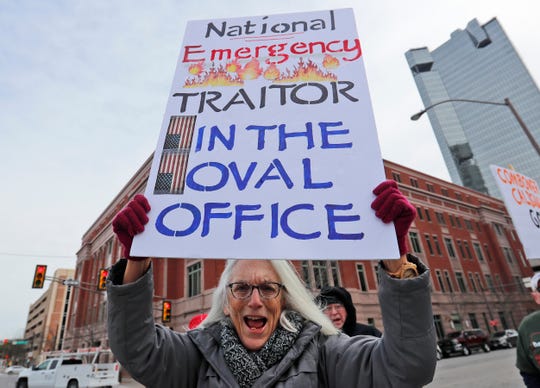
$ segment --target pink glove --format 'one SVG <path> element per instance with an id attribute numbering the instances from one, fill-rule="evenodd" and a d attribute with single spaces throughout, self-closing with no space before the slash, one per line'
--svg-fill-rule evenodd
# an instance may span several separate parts
<path id="1" fill-rule="evenodd" d="M 377 196 L 370 206 L 376 211 L 375 215 L 385 223 L 394 222 L 398 243 L 400 255 L 404 255 L 408 252 L 407 243 L 407 237 L 408 231 L 417 214 L 416 210 L 399 190 L 396 182 L 392 180 L 386 180 L 377 186 L 372 192 Z"/>
<path id="2" fill-rule="evenodd" d="M 134 236 L 144 231 L 144 225 L 149 221 L 147 214 L 151 208 L 145 196 L 141 194 L 137 194 L 128 204 L 128 205 L 117 214 L 112 222 L 113 230 L 123 247 L 122 256 L 128 259 L 135 260 L 142 260 L 147 259 L 144 257 L 132 257 L 129 255 Z"/>

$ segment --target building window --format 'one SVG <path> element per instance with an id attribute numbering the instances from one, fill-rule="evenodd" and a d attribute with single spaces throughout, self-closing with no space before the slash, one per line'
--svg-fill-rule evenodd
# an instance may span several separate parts
<path id="1" fill-rule="evenodd" d="M 503 250 L 506 258 L 508 262 L 508 263 L 513 264 L 514 260 L 513 261 L 513 256 L 511 250 L 507 247 L 503 247 Z"/>
<path id="2" fill-rule="evenodd" d="M 479 328 L 479 325 L 476 318 L 476 314 L 474 313 L 470 313 L 468 314 L 470 323 L 473 329 L 474 328 Z"/>
<path id="3" fill-rule="evenodd" d="M 516 291 L 520 292 L 521 293 L 526 293 L 525 287 L 524 286 L 522 282 L 520 277 L 518 276 L 514 276 L 514 281 L 516 285 Z"/>
<path id="4" fill-rule="evenodd" d="M 452 227 L 455 227 L 454 217 L 451 215 L 449 215 L 449 217 L 450 223 Z"/>
<path id="5" fill-rule="evenodd" d="M 441 290 L 441 292 L 446 293 L 445 288 L 441 274 L 440 270 L 436 270 L 436 275 L 439 286 Z"/>
<path id="6" fill-rule="evenodd" d="M 482 313 L 482 314 L 485 326 L 488 328 L 489 333 L 491 333 L 491 326 L 489 321 L 485 312 Z"/>
<path id="7" fill-rule="evenodd" d="M 458 247 L 458 249 L 462 258 L 465 258 L 464 251 L 463 249 L 461 240 L 457 240 L 456 242 Z"/>
<path id="8" fill-rule="evenodd" d="M 392 175 L 393 180 L 399 183 L 401 183 L 401 178 L 399 173 L 397 173 L 393 172 Z"/>
<path id="9" fill-rule="evenodd" d="M 188 297 L 192 297 L 201 294 L 201 289 L 202 271 L 201 262 L 197 262 L 187 267 L 188 283 Z"/>
<path id="10" fill-rule="evenodd" d="M 485 274 L 485 278 L 489 291 L 494 292 L 495 292 L 495 289 L 491 275 L 487 274 Z"/>
<path id="11" fill-rule="evenodd" d="M 331 274 L 333 280 L 333 284 L 336 286 L 340 286 L 341 285 L 339 276 L 338 265 L 337 261 L 330 261 L 327 263 L 329 263 Z"/>
<path id="12" fill-rule="evenodd" d="M 473 275 L 470 271 L 468 274 L 469 280 L 473 289 L 473 290 L 476 294 L 478 291 L 477 287 L 474 280 Z"/>
<path id="13" fill-rule="evenodd" d="M 451 238 L 445 237 L 444 239 L 445 245 L 449 255 L 449 257 L 454 258 L 456 258 L 455 250 L 454 249 Z"/>
<path id="14" fill-rule="evenodd" d="M 484 260 L 483 254 L 482 251 L 480 244 L 476 243 L 473 242 L 473 247 L 477 257 L 479 261 L 483 262 Z"/>
<path id="15" fill-rule="evenodd" d="M 435 212 L 438 223 L 442 225 L 446 225 L 446 222 L 443 214 L 439 212 Z"/>
<path id="16" fill-rule="evenodd" d="M 431 218 L 430 214 L 429 209 L 425 209 L 426 220 L 429 222 L 431 222 Z"/>
<path id="17" fill-rule="evenodd" d="M 461 223 L 460 218 L 456 216 L 455 222 L 456 220 L 456 226 L 461 229 L 462 227 Z"/>
<path id="18" fill-rule="evenodd" d="M 315 282 L 315 288 L 320 289 L 325 286 L 329 284 L 327 270 L 326 262 L 324 261 L 313 261 L 313 270 Z"/>
<path id="19" fill-rule="evenodd" d="M 409 237 L 411 242 L 411 246 L 414 252 L 417 253 L 422 253 L 422 251 L 419 239 L 418 233 L 414 232 L 409 232 Z"/>
<path id="20" fill-rule="evenodd" d="M 481 291 L 484 291 L 484 287 L 481 281 L 481 279 L 479 273 L 475 273 L 475 275 L 476 281 L 478 286 Z"/>
<path id="21" fill-rule="evenodd" d="M 519 250 L 518 249 L 518 254 L 522 264 L 523 264 L 523 266 L 527 267 L 527 262 L 524 257 L 521 251 Z"/>
<path id="22" fill-rule="evenodd" d="M 301 263 L 302 274 L 302 278 L 305 284 L 308 289 L 312 289 L 311 279 L 309 267 L 309 262 L 305 260 Z"/>
<path id="23" fill-rule="evenodd" d="M 418 182 L 418 180 L 414 178 L 410 178 L 411 187 L 412 186 L 416 188 L 418 188 L 419 187 Z"/>
<path id="24" fill-rule="evenodd" d="M 461 272 L 455 272 L 455 274 L 458 285 L 460 292 L 465 293 L 467 292 L 467 290 L 465 282 L 463 276 Z"/>
<path id="25" fill-rule="evenodd" d="M 435 190 L 433 185 L 428 183 L 425 185 L 427 186 L 427 190 L 432 193 L 435 193 Z"/>
<path id="26" fill-rule="evenodd" d="M 421 220 L 423 220 L 423 216 L 422 209 L 421 207 L 416 207 L 418 218 Z"/>
<path id="27" fill-rule="evenodd" d="M 336 261 L 315 260 L 313 261 L 302 261 L 302 276 L 305 283 L 309 289 L 315 288 L 320 289 L 326 285 L 335 286 L 339 286 L 341 285 L 339 277 L 339 273 L 337 263 Z"/>
<path id="28" fill-rule="evenodd" d="M 356 266 L 357 270 L 357 274 L 359 279 L 360 289 L 362 291 L 368 291 L 365 269 L 363 264 L 357 264 Z"/>
<path id="29" fill-rule="evenodd" d="M 438 241 L 438 237 L 436 236 L 431 236 L 433 237 L 433 241 L 438 255 L 441 256 L 442 256 L 442 253 L 439 242 Z"/>
<path id="30" fill-rule="evenodd" d="M 462 201 L 462 195 L 460 193 L 456 192 L 455 191 L 455 196 L 457 200 Z"/>
<path id="31" fill-rule="evenodd" d="M 464 219 L 465 225 L 467 230 L 472 231 L 473 231 L 473 227 L 471 221 L 467 219 Z"/>
<path id="32" fill-rule="evenodd" d="M 435 315 L 433 316 L 434 322 L 434 327 L 435 325 L 437 335 L 439 339 L 441 339 L 445 337 L 445 333 L 443 327 L 442 320 L 440 315 Z"/>
<path id="33" fill-rule="evenodd" d="M 426 244 L 428 247 L 428 248 L 430 255 L 434 255 L 434 252 L 431 241 L 430 236 L 426 234 L 425 237 Z"/>
<path id="34" fill-rule="evenodd" d="M 501 225 L 497 223 L 493 223 L 493 226 L 496 232 L 499 236 L 502 236 L 503 234 L 503 229 Z"/>
<path id="35" fill-rule="evenodd" d="M 469 245 L 467 241 L 465 241 L 463 242 L 465 251 L 467 258 L 472 259 L 473 259 L 471 251 Z"/>
<path id="36" fill-rule="evenodd" d="M 450 293 L 453 293 L 453 288 L 450 277 L 448 271 L 445 270 L 444 273 L 445 279 Z"/>
<path id="37" fill-rule="evenodd" d="M 493 261 L 492 260 L 492 259 L 489 248 L 487 244 L 484 244 L 484 250 L 485 252 L 489 262 Z"/>
<path id="38" fill-rule="evenodd" d="M 496 274 L 495 277 L 496 285 L 497 289 L 501 292 L 505 291 L 504 290 L 499 274 Z"/>
<path id="39" fill-rule="evenodd" d="M 449 196 L 448 191 L 446 188 L 441 188 L 441 193 L 442 195 L 447 197 Z"/>
<path id="40" fill-rule="evenodd" d="M 505 315 L 503 311 L 498 311 L 499 321 L 500 321 L 503 328 L 507 328 L 508 327 Z"/>

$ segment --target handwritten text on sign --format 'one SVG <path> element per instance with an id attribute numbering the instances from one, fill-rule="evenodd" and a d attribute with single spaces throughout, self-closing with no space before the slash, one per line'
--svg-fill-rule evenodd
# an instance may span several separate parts
<path id="1" fill-rule="evenodd" d="M 500 190 L 524 248 L 526 255 L 529 259 L 540 258 L 540 190 L 537 182 L 515 171 L 501 167 L 492 165 L 491 169 Z"/>
<path id="2" fill-rule="evenodd" d="M 373 259 L 398 257 L 394 226 L 381 223 L 370 207 L 373 198 L 372 189 L 385 178 L 364 70 L 360 41 L 357 37 L 352 9 L 191 22 L 187 26 L 145 194 L 152 205 L 149 227 L 135 239 L 131 254 L 155 257 Z"/>

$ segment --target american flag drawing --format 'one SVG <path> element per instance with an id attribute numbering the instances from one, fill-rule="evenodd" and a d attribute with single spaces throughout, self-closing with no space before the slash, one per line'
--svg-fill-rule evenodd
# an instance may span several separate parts
<path id="1" fill-rule="evenodd" d="M 154 194 L 182 194 L 184 190 L 186 172 L 196 118 L 196 116 L 172 116 L 170 120 L 164 144 L 158 172 L 154 189 Z"/>

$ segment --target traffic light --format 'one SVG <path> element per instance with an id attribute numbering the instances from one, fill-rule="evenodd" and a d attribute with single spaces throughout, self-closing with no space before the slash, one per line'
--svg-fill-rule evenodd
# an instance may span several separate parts
<path id="1" fill-rule="evenodd" d="M 103 268 L 99 270 L 98 289 L 100 291 L 106 290 L 106 281 L 108 274 L 108 269 Z"/>
<path id="2" fill-rule="evenodd" d="M 43 288 L 45 277 L 47 266 L 45 265 L 37 265 L 36 267 L 32 285 L 32 288 Z"/>
<path id="3" fill-rule="evenodd" d="M 163 301 L 162 304 L 162 322 L 165 323 L 170 322 L 171 318 L 171 302 L 169 301 Z"/>

